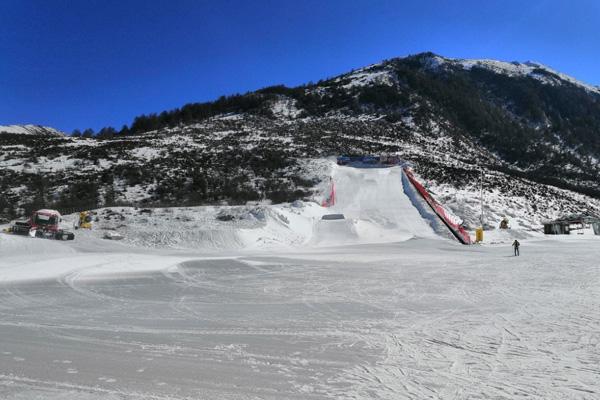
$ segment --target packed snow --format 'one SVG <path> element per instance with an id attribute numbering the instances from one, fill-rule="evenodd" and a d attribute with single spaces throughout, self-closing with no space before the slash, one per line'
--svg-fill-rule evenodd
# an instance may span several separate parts
<path id="1" fill-rule="evenodd" d="M 97 210 L 93 230 L 78 230 L 72 243 L 0 234 L 0 397 L 7 399 L 419 399 L 477 398 L 594 399 L 600 394 L 600 266 L 600 239 L 592 235 L 548 236 L 520 228 L 486 231 L 482 245 L 464 246 L 442 234 L 424 214 L 398 168 L 362 170 L 336 166 L 331 171 L 336 203 L 328 208 L 312 202 L 277 205 L 260 204 L 235 207 L 202 207 L 159 209 L 114 208 Z M 520 257 L 513 257 L 510 244 L 516 237 L 522 244 Z M 73 224 L 76 215 L 66 215 L 62 222 L 65 229 Z M 329 214 L 344 214 L 344 219 L 322 220 Z M 117 242 L 103 238 L 118 233 L 125 238 Z"/>

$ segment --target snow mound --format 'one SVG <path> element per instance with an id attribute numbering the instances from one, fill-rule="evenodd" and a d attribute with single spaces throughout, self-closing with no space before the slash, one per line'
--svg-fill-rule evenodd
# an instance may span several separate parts
<path id="1" fill-rule="evenodd" d="M 511 244 L 515 239 L 520 240 L 532 239 L 537 238 L 542 238 L 544 234 L 518 229 L 492 229 L 494 230 L 484 231 L 483 244 Z"/>
<path id="2" fill-rule="evenodd" d="M 126 245 L 144 248 L 192 249 L 206 251 L 251 249 L 255 248 L 288 247 L 303 244 L 309 240 L 314 222 L 326 211 L 315 203 L 295 202 L 291 204 L 273 205 L 235 206 L 208 206 L 171 208 L 140 209 L 129 207 L 115 207 L 96 210 L 96 221 L 91 232 L 79 231 L 76 235 L 80 238 L 91 235 L 97 239 L 105 237 L 107 232 L 119 233 L 123 238 L 120 242 Z M 66 216 L 74 221 L 77 215 Z"/>
<path id="3" fill-rule="evenodd" d="M 20 259 L 29 257 L 35 259 L 50 257 L 59 254 L 63 255 L 67 253 L 74 253 L 74 250 L 63 242 L 44 239 L 36 239 L 26 236 L 22 236 L 0 233 L 0 253 L 3 260 L 9 260 L 14 257 Z"/>

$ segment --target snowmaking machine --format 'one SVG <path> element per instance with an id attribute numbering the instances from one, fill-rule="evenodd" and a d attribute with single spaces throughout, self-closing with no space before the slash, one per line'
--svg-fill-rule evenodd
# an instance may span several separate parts
<path id="1" fill-rule="evenodd" d="M 75 229 L 92 229 L 92 213 L 89 211 L 83 211 L 79 213 L 79 218 L 75 225 Z"/>
<path id="2" fill-rule="evenodd" d="M 74 240 L 74 235 L 72 232 L 66 231 L 60 228 L 61 215 L 57 210 L 42 209 L 32 213 L 31 217 L 26 220 L 15 221 L 8 229 L 6 232 L 19 235 L 27 235 L 34 237 L 61 240 Z"/>

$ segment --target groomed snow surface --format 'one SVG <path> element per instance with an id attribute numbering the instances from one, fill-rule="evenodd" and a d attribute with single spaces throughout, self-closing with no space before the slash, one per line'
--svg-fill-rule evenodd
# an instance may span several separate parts
<path id="1" fill-rule="evenodd" d="M 397 168 L 364 170 L 333 168 L 338 203 L 328 210 L 313 203 L 271 206 L 185 208 L 154 210 L 150 213 L 132 209 L 101 210 L 93 231 L 76 231 L 76 240 L 70 243 L 0 234 L 0 399 L 300 399 L 597 399 L 600 395 L 600 242 L 592 236 L 549 237 L 516 230 L 486 233 L 487 245 L 463 246 L 438 234 L 413 206 Z M 510 244 L 516 236 L 522 242 L 521 257 L 513 257 Z M 126 238 L 118 242 L 102 239 L 103 233 L 117 231 Z M 344 220 L 323 221 L 322 214 L 345 214 Z"/>

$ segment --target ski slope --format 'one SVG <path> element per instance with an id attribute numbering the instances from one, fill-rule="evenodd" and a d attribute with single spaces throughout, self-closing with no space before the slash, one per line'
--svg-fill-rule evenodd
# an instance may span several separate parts
<path id="1" fill-rule="evenodd" d="M 335 186 L 335 204 L 327 210 L 333 214 L 341 214 L 345 215 L 345 220 L 321 220 L 316 223 L 315 230 L 311 243 L 318 245 L 329 245 L 355 243 L 376 243 L 404 241 L 415 238 L 438 238 L 428 221 L 421 216 L 406 192 L 409 183 L 402 179 L 402 171 L 401 167 L 383 168 L 368 168 L 364 169 L 334 165 L 332 175 L 332 180 Z"/>
<path id="2" fill-rule="evenodd" d="M 150 215 L 127 207 L 105 214 L 92 231 L 77 231 L 76 241 L 63 242 L 0 234 L 0 398 L 8 400 L 50 399 L 55 400 L 330 399 L 483 399 L 596 400 L 600 393 L 600 269 L 600 236 L 545 237 L 515 230 L 491 232 L 485 245 L 463 246 L 452 240 L 445 240 L 420 210 L 399 168 L 359 169 L 334 166 L 332 176 L 336 189 L 336 204 L 326 209 L 315 203 L 253 207 L 156 209 Z M 100 237 L 108 229 L 121 229 L 127 238 L 117 243 Z M 522 243 L 520 257 L 513 257 L 510 242 L 517 236 Z M 326 213 L 346 215 L 344 220 L 321 220 Z M 235 218 L 224 223 L 214 217 L 222 212 Z"/>
<path id="3" fill-rule="evenodd" d="M 0 257 L 0 269 L 39 270 L 41 279 L 0 280 L 0 398 L 8 400 L 40 399 L 61 400 L 321 399 L 507 399 L 522 398 L 546 400 L 597 399 L 600 392 L 600 308 L 599 275 L 600 239 L 580 237 L 522 241 L 521 257 L 511 257 L 511 245 L 461 246 L 449 241 L 424 239 L 393 243 L 356 244 L 351 246 L 302 248 L 283 252 L 268 251 L 205 255 L 193 251 L 155 250 L 140 251 L 109 242 L 97 247 L 43 240 L 45 252 L 35 258 L 35 249 L 22 244 L 36 243 L 36 238 L 0 236 L 1 251 L 30 248 L 29 255 L 11 251 L 10 260 Z M 69 268 L 55 277 L 59 264 Z"/>

